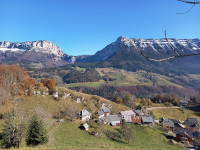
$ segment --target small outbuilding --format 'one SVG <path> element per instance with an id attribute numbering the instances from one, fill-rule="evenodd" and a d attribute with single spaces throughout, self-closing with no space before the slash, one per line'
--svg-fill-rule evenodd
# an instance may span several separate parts
<path id="1" fill-rule="evenodd" d="M 82 121 L 88 121 L 90 119 L 91 115 L 86 109 L 83 109 L 80 113 L 80 117 Z"/>
<path id="2" fill-rule="evenodd" d="M 90 126 L 86 123 L 84 124 L 83 125 L 84 130 L 88 131 L 89 127 Z"/>

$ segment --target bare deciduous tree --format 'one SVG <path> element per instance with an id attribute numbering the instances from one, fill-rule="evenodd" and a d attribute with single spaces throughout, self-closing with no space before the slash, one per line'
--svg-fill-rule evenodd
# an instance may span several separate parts
<path id="1" fill-rule="evenodd" d="M 78 113 L 78 108 L 76 103 L 74 102 L 72 102 L 66 109 L 66 115 L 70 118 L 71 122 L 72 120 L 73 122 L 76 117 Z"/>

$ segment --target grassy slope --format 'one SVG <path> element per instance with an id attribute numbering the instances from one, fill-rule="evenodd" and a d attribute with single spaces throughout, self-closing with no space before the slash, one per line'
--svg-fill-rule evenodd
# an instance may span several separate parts
<path id="1" fill-rule="evenodd" d="M 129 143 L 129 144 L 124 141 L 118 142 L 110 140 L 108 141 L 106 137 L 102 136 L 101 138 L 99 137 L 95 137 L 91 135 L 88 134 L 88 132 L 80 130 L 78 127 L 80 123 L 79 122 L 79 121 L 74 122 L 76 123 L 66 122 L 63 123 L 53 131 L 56 138 L 54 139 L 56 142 L 55 147 L 69 147 L 74 148 L 72 147 L 87 149 L 91 149 L 98 148 L 98 149 L 102 148 L 106 148 L 106 142 L 108 143 L 109 147 L 109 148 L 120 149 L 169 149 L 173 150 L 177 149 L 181 149 L 181 148 L 168 144 L 166 138 L 162 135 L 162 131 L 159 130 L 155 127 L 151 128 L 147 127 L 143 127 L 136 125 L 130 125 L 133 129 L 134 130 L 135 138 L 134 142 Z M 107 125 L 104 125 L 103 129 L 106 130 L 114 130 L 117 128 L 113 128 Z M 47 147 L 52 145 L 50 143 Z"/>
<path id="2" fill-rule="evenodd" d="M 171 108 L 167 109 L 168 108 L 164 109 L 158 109 L 152 110 L 153 115 L 155 118 L 156 119 L 160 119 L 158 118 L 164 117 L 165 119 L 169 118 L 174 119 L 178 119 L 182 121 L 186 120 L 189 117 L 193 118 L 197 118 L 197 119 L 200 124 L 200 105 L 198 106 L 189 107 L 185 109 L 183 110 L 185 111 L 182 111 L 178 109 L 169 109 Z"/>
<path id="3" fill-rule="evenodd" d="M 80 122 L 78 119 L 74 122 L 69 122 L 65 121 L 59 125 L 56 123 L 56 119 L 51 118 L 55 112 L 63 108 L 66 108 L 72 100 L 70 98 L 64 99 L 62 98 L 58 101 L 54 100 L 51 96 L 44 96 L 46 97 L 36 95 L 31 97 L 27 96 L 23 96 L 17 97 L 14 102 L 8 103 L 3 107 L 7 109 L 0 108 L 0 113 L 4 114 L 13 108 L 15 104 L 15 109 L 20 117 L 24 116 L 23 117 L 27 126 L 29 118 L 34 114 L 38 114 L 44 121 L 46 125 L 48 131 L 49 137 L 49 142 L 45 145 L 37 147 L 38 149 L 102 149 L 106 149 L 106 142 L 108 142 L 110 148 L 115 149 L 131 149 L 136 148 L 141 149 L 177 149 L 177 147 L 169 145 L 166 140 L 161 131 L 156 128 L 133 126 L 132 127 L 135 133 L 135 142 L 128 144 L 123 142 L 117 142 L 109 140 L 108 141 L 105 135 L 103 135 L 102 138 L 96 138 L 96 147 L 90 147 L 94 146 L 95 138 L 86 132 L 79 129 Z M 106 103 L 108 105 L 112 105 L 112 112 L 116 113 L 122 110 L 126 110 L 130 108 L 117 104 L 97 96 L 90 95 L 84 94 L 67 89 L 63 88 L 59 88 L 60 91 L 63 90 L 68 93 L 70 93 L 75 97 L 81 97 L 87 100 L 87 104 L 79 104 L 79 108 L 80 110 L 84 108 L 91 109 L 92 113 L 100 109 L 94 105 L 90 106 L 92 102 L 96 103 L 96 99 L 98 99 L 102 102 Z M 104 124 L 102 127 L 103 131 L 110 130 L 114 130 L 116 129 Z M 27 148 L 24 141 L 21 143 L 21 148 L 25 149 Z M 2 130 L 3 120 L 0 120 L 0 133 Z M 91 146 L 88 148 L 87 145 Z"/>
<path id="4" fill-rule="evenodd" d="M 119 69 L 109 68 L 96 68 L 96 69 L 102 77 L 103 76 L 106 74 L 107 74 L 112 78 L 116 80 L 110 81 L 111 86 L 112 85 L 117 86 L 121 86 L 140 85 L 150 85 L 150 86 L 154 84 L 162 85 L 175 86 L 181 88 L 183 87 L 179 85 L 171 82 L 170 83 L 170 78 L 165 76 L 154 73 L 150 73 L 145 71 L 142 71 L 132 72 Z M 67 87 L 74 87 L 85 86 L 94 87 L 99 86 L 105 83 L 104 81 L 100 81 L 98 82 L 94 82 L 76 83 L 68 84 Z"/>
<path id="5" fill-rule="evenodd" d="M 98 82 L 86 82 L 80 83 L 82 82 L 76 83 L 66 84 L 66 86 L 67 88 L 74 87 L 89 86 L 87 87 L 96 87 L 101 85 L 105 83 L 105 81 L 101 80 Z"/>

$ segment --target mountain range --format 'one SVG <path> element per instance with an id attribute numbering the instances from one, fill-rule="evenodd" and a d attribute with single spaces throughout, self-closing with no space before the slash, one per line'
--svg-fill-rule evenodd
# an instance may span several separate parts
<path id="1" fill-rule="evenodd" d="M 183 70 L 191 72 L 200 72 L 200 56 L 196 56 L 184 57 L 173 60 L 174 61 L 156 62 L 147 60 L 143 55 L 151 58 L 158 59 L 169 57 L 175 55 L 177 51 L 180 55 L 187 54 L 192 54 L 200 52 L 200 39 L 177 39 L 171 38 L 167 40 L 165 39 L 138 39 L 140 38 L 133 39 L 121 36 L 114 42 L 108 45 L 104 48 L 93 55 L 71 56 L 64 53 L 58 46 L 51 42 L 45 40 L 29 42 L 23 42 L 21 43 L 4 41 L 0 42 L 0 63 L 7 63 L 9 64 L 18 63 L 24 66 L 42 67 L 45 66 L 63 66 L 67 64 L 76 63 L 89 63 L 97 65 L 98 67 L 102 66 L 109 67 L 121 68 L 132 71 L 137 70 L 157 71 L 161 71 Z M 175 53 L 174 48 L 176 51 Z"/>

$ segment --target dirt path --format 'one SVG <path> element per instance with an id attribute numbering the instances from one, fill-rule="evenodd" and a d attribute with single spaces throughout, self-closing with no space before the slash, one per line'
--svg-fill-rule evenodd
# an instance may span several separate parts
<path id="1" fill-rule="evenodd" d="M 150 111 L 156 109 L 170 109 L 168 108 L 172 109 L 170 108 L 179 109 L 181 107 L 175 106 L 173 107 L 150 107 L 146 109 L 147 111 L 150 110 Z"/>

